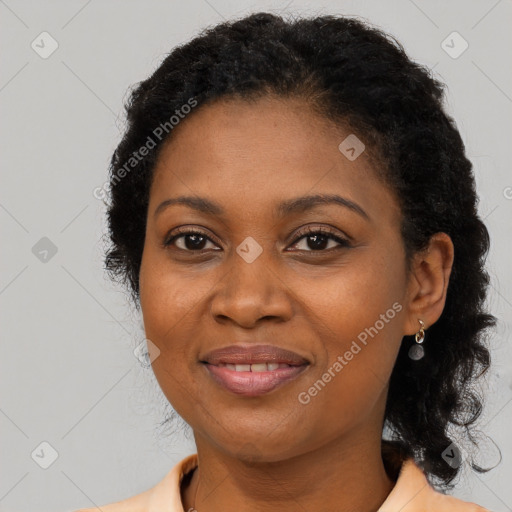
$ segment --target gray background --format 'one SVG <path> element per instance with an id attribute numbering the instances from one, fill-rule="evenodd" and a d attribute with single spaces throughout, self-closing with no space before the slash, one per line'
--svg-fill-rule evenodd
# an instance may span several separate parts
<path id="1" fill-rule="evenodd" d="M 104 504 L 134 495 L 156 484 L 176 462 L 194 450 L 193 442 L 182 436 L 166 437 L 157 433 L 156 425 L 164 413 L 162 396 L 151 372 L 140 364 L 132 351 L 144 338 L 141 321 L 130 306 L 124 291 L 110 284 L 102 271 L 104 204 L 93 196 L 93 190 L 106 181 L 108 162 L 123 129 L 122 104 L 129 86 L 147 77 L 172 47 L 187 40 L 203 28 L 229 18 L 260 10 L 306 14 L 338 13 L 362 16 L 398 37 L 412 58 L 431 67 L 448 86 L 447 107 L 457 122 L 475 169 L 481 214 L 490 230 L 492 245 L 488 262 L 492 283 L 488 306 L 500 321 L 492 339 L 494 368 L 488 380 L 489 400 L 481 427 L 501 448 L 504 462 L 485 476 L 465 470 L 453 494 L 497 511 L 512 511 L 512 436 L 512 392 L 511 339 L 512 287 L 510 267 L 512 202 L 511 147 L 511 0 L 451 1 L 402 0 L 390 1 L 242 1 L 210 0 L 172 1 L 70 0 L 53 2 L 0 0 L 1 46 L 0 94 L 2 187 L 0 197 L 0 217 L 3 250 L 0 283 L 2 338 L 0 417 L 1 432 L 0 511 L 63 511 Z M 455 30 L 470 44 L 465 52 L 453 59 L 441 44 Z M 45 30 L 58 44 L 57 50 L 45 59 L 30 46 L 34 40 L 40 53 L 52 48 Z M 451 53 L 461 51 L 462 39 L 448 39 Z M 46 470 L 39 465 L 51 462 L 52 449 L 40 443 L 47 441 L 59 456 Z M 495 460 L 491 446 L 482 451 L 491 462 Z"/>

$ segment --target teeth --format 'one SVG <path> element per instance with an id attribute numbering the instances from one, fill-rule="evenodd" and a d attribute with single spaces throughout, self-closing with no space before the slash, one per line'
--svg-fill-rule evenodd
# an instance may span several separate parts
<path id="1" fill-rule="evenodd" d="M 268 371 L 266 363 L 261 363 L 257 364 L 254 364 L 250 365 L 250 370 L 253 372 L 257 372 Z"/>
<path id="2" fill-rule="evenodd" d="M 224 367 L 230 370 L 234 371 L 243 372 L 250 372 L 248 371 L 256 372 L 260 372 L 277 370 L 279 368 L 286 368 L 292 366 L 285 363 L 267 363 L 245 364 L 239 364 L 221 363 L 217 366 Z"/>

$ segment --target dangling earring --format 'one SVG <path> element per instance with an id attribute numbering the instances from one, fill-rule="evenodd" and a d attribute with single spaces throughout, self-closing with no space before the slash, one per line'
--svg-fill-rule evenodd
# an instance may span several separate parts
<path id="1" fill-rule="evenodd" d="M 416 344 L 411 346 L 408 353 L 409 357 L 414 360 L 418 360 L 424 357 L 424 349 L 422 345 L 425 338 L 424 323 L 422 320 L 418 320 L 420 324 L 420 330 L 415 334 L 415 338 Z"/>

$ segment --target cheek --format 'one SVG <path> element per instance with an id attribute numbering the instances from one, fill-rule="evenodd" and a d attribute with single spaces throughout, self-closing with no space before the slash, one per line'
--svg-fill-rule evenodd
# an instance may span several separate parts
<path id="1" fill-rule="evenodd" d="M 335 340 L 339 337 L 340 342 L 346 342 L 348 338 L 354 339 L 377 322 L 377 329 L 383 337 L 393 337 L 401 331 L 401 318 L 399 314 L 403 307 L 403 302 L 407 284 L 400 255 L 368 250 L 364 253 L 354 254 L 341 269 L 336 269 L 335 273 L 327 274 L 310 279 L 302 277 L 297 289 L 308 290 L 302 295 L 307 304 L 307 308 L 314 316 L 314 320 L 323 331 L 327 339 Z"/>
<path id="2" fill-rule="evenodd" d="M 189 340 L 183 339 L 182 330 L 187 328 L 193 317 L 197 319 L 197 308 L 201 307 L 211 285 L 206 274 L 199 280 L 185 270 L 172 265 L 164 252 L 149 245 L 144 252 L 141 264 L 140 277 L 140 299 L 146 333 L 149 339 L 152 336 L 162 344 L 164 349 L 170 345 L 179 350 L 181 345 Z"/>
<path id="3" fill-rule="evenodd" d="M 156 344 L 160 351 L 159 357 L 153 361 L 153 368 L 158 379 L 161 372 L 167 372 L 171 375 L 183 375 L 189 360 L 195 355 L 190 349 L 194 344 L 193 337 L 194 328 L 197 333 L 197 308 L 201 307 L 201 298 L 206 291 L 203 283 L 195 282 L 188 282 L 182 273 L 169 268 L 169 263 L 163 260 L 156 252 L 149 249 L 144 253 L 141 265 L 140 278 L 140 301 L 146 337 Z"/>
<path id="4" fill-rule="evenodd" d="M 160 353 L 152 362 L 152 368 L 159 385 L 170 404 L 184 419 L 193 416 L 198 392 L 195 387 L 193 371 L 196 357 L 195 346 L 199 346 L 200 340 L 194 339 L 198 331 L 196 308 L 200 307 L 201 297 L 205 291 L 183 283 L 177 272 L 161 273 L 158 264 L 152 265 L 148 257 L 147 264 L 141 267 L 141 277 L 140 296 L 146 337 L 159 348 Z"/>
<path id="5" fill-rule="evenodd" d="M 325 411 L 344 411 L 343 418 L 360 418 L 373 407 L 387 386 L 401 342 L 404 305 L 402 302 L 406 283 L 401 258 L 397 255 L 374 256 L 378 251 L 348 265 L 334 276 L 309 284 L 308 304 L 310 313 L 314 315 L 314 321 L 325 356 L 320 358 L 317 370 L 309 383 L 314 387 L 308 395 L 317 393 L 318 406 Z M 320 380 L 326 383 L 324 388 L 322 383 L 314 384 Z"/>

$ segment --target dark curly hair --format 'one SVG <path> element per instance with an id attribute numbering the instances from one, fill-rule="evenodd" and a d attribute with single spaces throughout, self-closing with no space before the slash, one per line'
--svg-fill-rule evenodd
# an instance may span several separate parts
<path id="1" fill-rule="evenodd" d="M 465 148 L 454 121 L 443 109 L 443 84 L 426 68 L 409 59 L 401 44 L 389 35 L 359 19 L 332 15 L 285 20 L 277 15 L 261 12 L 205 29 L 191 41 L 173 49 L 149 78 L 136 84 L 126 105 L 127 128 L 111 159 L 108 208 L 109 244 L 104 262 L 111 278 L 127 285 L 136 307 L 140 308 L 139 275 L 145 235 L 147 209 L 153 170 L 163 142 L 172 136 L 171 118 L 184 117 L 193 101 L 199 107 L 214 99 L 234 97 L 248 100 L 269 95 L 304 98 L 320 114 L 346 127 L 366 142 L 377 173 L 394 191 L 403 213 L 401 232 L 409 266 L 414 253 L 426 247 L 433 233 L 446 232 L 453 240 L 455 255 L 444 311 L 438 321 L 427 330 L 428 351 L 419 362 L 407 357 L 413 338 L 405 335 L 390 381 L 384 422 L 391 439 L 403 455 L 413 456 L 432 481 L 447 489 L 459 470 L 443 461 L 442 453 L 453 442 L 449 435 L 453 428 L 463 429 L 464 438 L 473 441 L 472 427 L 482 410 L 482 401 L 475 387 L 476 379 L 487 370 L 491 362 L 484 335 L 486 329 L 495 325 L 497 319 L 483 309 L 489 278 L 483 266 L 489 249 L 489 234 L 477 211 L 477 200 L 472 165 L 465 155 Z M 140 148 L 150 145 L 154 146 L 141 158 L 134 159 Z M 474 470 L 485 470 L 472 462 Z"/>

